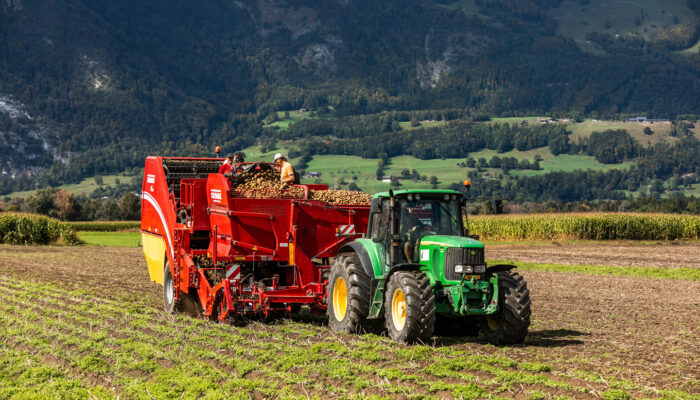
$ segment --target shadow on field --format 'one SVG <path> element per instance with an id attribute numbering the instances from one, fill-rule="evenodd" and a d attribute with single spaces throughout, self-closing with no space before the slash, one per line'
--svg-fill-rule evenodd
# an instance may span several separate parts
<path id="1" fill-rule="evenodd" d="M 529 332 L 525 340 L 525 345 L 528 346 L 551 347 L 562 347 L 572 345 L 577 345 L 584 344 L 583 340 L 575 339 L 575 337 L 586 336 L 590 336 L 590 333 L 567 329 L 554 329 L 550 330 L 538 330 Z"/>
<path id="2" fill-rule="evenodd" d="M 584 341 L 574 338 L 581 336 L 589 336 L 589 333 L 567 329 L 555 329 L 553 330 L 544 330 L 530 331 L 525 339 L 524 344 L 513 345 L 519 347 L 561 347 L 584 344 Z M 435 339 L 435 346 L 449 346 L 470 343 L 477 343 L 481 344 L 486 343 L 482 337 L 470 336 L 457 337 L 437 336 Z"/>

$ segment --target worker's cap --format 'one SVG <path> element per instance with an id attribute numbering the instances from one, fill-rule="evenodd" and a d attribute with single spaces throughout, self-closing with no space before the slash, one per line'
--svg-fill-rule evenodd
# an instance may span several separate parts
<path id="1" fill-rule="evenodd" d="M 226 156 L 226 158 L 233 158 L 235 153 L 228 153 Z"/>
<path id="2" fill-rule="evenodd" d="M 283 154 L 282 153 L 278 153 L 276 154 L 275 155 L 273 161 L 274 163 L 277 159 L 284 158 Z"/>

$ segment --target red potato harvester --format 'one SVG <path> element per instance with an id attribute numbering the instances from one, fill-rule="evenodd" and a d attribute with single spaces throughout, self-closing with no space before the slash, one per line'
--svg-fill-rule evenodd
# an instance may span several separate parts
<path id="1" fill-rule="evenodd" d="M 327 185 L 295 185 L 298 189 L 290 192 L 266 193 L 265 198 L 255 198 L 255 191 L 244 194 L 235 189 L 236 178 L 216 173 L 224 159 L 203 158 L 147 157 L 142 190 L 142 243 L 151 280 L 163 284 L 165 309 L 169 312 L 182 311 L 186 301 L 198 300 L 206 317 L 223 321 L 242 316 L 263 316 L 294 313 L 306 304 L 313 313 L 326 313 L 326 292 L 330 262 L 342 245 L 362 235 L 356 232 L 366 232 L 370 205 L 335 205 L 308 198 L 309 190 L 327 190 Z M 269 170 L 273 165 L 264 163 L 245 163 L 248 169 Z"/>

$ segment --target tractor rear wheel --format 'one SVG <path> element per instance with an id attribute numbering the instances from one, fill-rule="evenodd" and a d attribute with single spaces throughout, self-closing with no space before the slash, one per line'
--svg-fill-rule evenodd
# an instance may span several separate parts
<path id="1" fill-rule="evenodd" d="M 338 255 L 331 267 L 327 295 L 327 312 L 331 329 L 335 331 L 354 333 L 362 333 L 372 330 L 372 321 L 367 319 L 370 306 L 370 277 L 366 275 L 359 258 L 355 253 Z"/>
<path id="2" fill-rule="evenodd" d="M 410 343 L 419 341 L 425 343 L 430 340 L 434 332 L 436 317 L 435 297 L 429 279 L 421 271 L 398 271 L 392 275 L 387 286 L 384 305 L 386 326 L 389 337 L 399 342 Z"/>
<path id="3" fill-rule="evenodd" d="M 179 290 L 175 284 L 173 278 L 170 268 L 169 262 L 166 257 L 164 269 L 164 281 L 163 285 L 164 297 L 164 308 L 167 313 L 177 313 L 182 312 L 183 308 L 182 301 L 182 295 L 177 300 L 175 297 L 175 290 Z"/>
<path id="4" fill-rule="evenodd" d="M 500 310 L 496 315 L 485 317 L 482 321 L 480 328 L 481 333 L 488 342 L 495 344 L 511 344 L 522 343 L 528 332 L 528 328 L 530 324 L 531 307 L 531 302 L 526 282 L 523 277 L 516 272 L 498 272 L 499 290 L 499 297 L 498 302 Z"/>

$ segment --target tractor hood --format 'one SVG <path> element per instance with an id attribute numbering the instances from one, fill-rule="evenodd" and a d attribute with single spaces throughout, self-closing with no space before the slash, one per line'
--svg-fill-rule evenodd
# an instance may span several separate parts
<path id="1" fill-rule="evenodd" d="M 420 240 L 420 245 L 437 245 L 447 247 L 476 248 L 482 248 L 485 246 L 481 242 L 471 238 L 465 237 L 456 236 L 440 235 L 428 235 L 430 236 L 425 236 Z"/>

